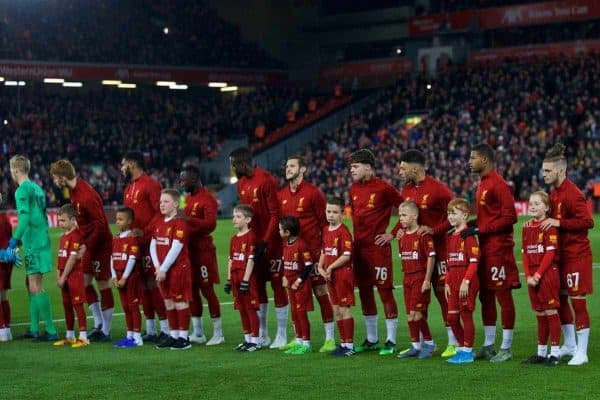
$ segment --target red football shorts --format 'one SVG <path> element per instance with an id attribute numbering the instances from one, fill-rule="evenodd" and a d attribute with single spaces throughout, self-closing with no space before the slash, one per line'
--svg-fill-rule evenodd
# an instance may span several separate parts
<path id="1" fill-rule="evenodd" d="M 300 285 L 297 290 L 293 290 L 289 287 L 287 288 L 289 301 L 291 308 L 292 312 L 297 311 L 306 312 L 314 310 L 312 290 L 310 279 L 308 279 Z M 299 275 L 287 277 L 289 285 L 291 286 L 293 282 L 297 279 Z"/>
<path id="2" fill-rule="evenodd" d="M 560 276 L 557 266 L 552 266 L 547 269 L 536 287 L 532 287 L 528 286 L 528 292 L 532 308 L 535 311 L 540 311 L 559 308 Z M 534 274 L 537 268 L 532 268 L 531 273 Z"/>
<path id="3" fill-rule="evenodd" d="M 220 279 L 219 274 L 215 247 L 214 246 L 208 246 L 198 250 L 190 251 L 189 256 L 191 265 L 192 277 L 192 281 L 195 288 L 204 287 L 220 283 Z"/>
<path id="4" fill-rule="evenodd" d="M 245 272 L 244 270 L 235 270 L 231 272 L 231 282 L 234 301 L 234 308 L 237 310 L 259 310 L 259 303 L 258 286 L 255 274 L 251 274 L 249 282 L 249 291 L 243 295 L 238 291 Z"/>
<path id="5" fill-rule="evenodd" d="M 356 286 L 377 286 L 383 288 L 393 288 L 393 272 L 392 263 L 391 246 L 378 246 L 374 245 L 357 247 L 357 245 L 353 256 L 354 270 L 354 278 Z"/>
<path id="6" fill-rule="evenodd" d="M 447 299 L 448 301 L 448 311 L 474 311 L 476 304 L 477 294 L 479 290 L 479 280 L 476 274 L 470 281 L 468 295 L 464 298 L 459 297 L 460 286 L 468 267 L 453 267 L 448 272 L 446 276 L 446 283 L 450 289 L 450 294 Z"/>
<path id="7" fill-rule="evenodd" d="M 515 289 L 521 287 L 519 279 L 519 272 L 514 257 L 512 253 L 482 254 L 478 269 L 479 278 L 481 286 L 489 290 L 510 289 Z"/>
<path id="8" fill-rule="evenodd" d="M 417 272 L 404 275 L 403 284 L 403 290 L 406 314 L 408 314 L 412 311 L 418 311 L 423 312 L 427 311 L 430 300 L 431 289 L 424 292 L 421 291 L 423 282 L 425 279 L 425 271 Z"/>
<path id="9" fill-rule="evenodd" d="M 332 305 L 347 307 L 355 305 L 354 288 L 354 281 L 352 267 L 350 266 L 345 266 L 333 270 L 331 276 L 331 280 L 327 282 L 330 298 Z"/>
<path id="10" fill-rule="evenodd" d="M 111 276 L 110 269 L 110 259 L 112 252 L 112 236 L 107 236 L 107 237 L 98 248 L 87 248 L 82 258 L 81 263 L 84 274 L 92 274 L 96 280 L 99 281 L 109 280 Z"/>
<path id="11" fill-rule="evenodd" d="M 73 269 L 69 274 L 66 281 L 64 286 L 61 291 L 63 299 L 69 298 L 73 305 L 78 304 L 83 304 L 86 300 L 84 280 L 83 271 L 80 269 Z"/>
<path id="12" fill-rule="evenodd" d="M 561 256 L 559 264 L 561 289 L 566 289 L 569 296 L 579 296 L 593 293 L 592 254 L 584 254 L 577 258 L 564 258 Z"/>
<path id="13" fill-rule="evenodd" d="M 159 284 L 161 294 L 165 300 L 171 300 L 175 302 L 184 302 L 192 300 L 192 294 L 191 273 L 189 265 L 180 265 L 178 266 L 172 266 L 166 274 L 166 279 Z"/>
<path id="14" fill-rule="evenodd" d="M 0 263 L 0 290 L 7 290 L 11 289 L 11 278 L 13 267 L 13 265 L 11 264 L 4 263 Z"/>

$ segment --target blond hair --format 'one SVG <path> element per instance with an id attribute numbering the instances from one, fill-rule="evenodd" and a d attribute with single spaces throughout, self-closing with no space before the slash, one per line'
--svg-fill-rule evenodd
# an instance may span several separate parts
<path id="1" fill-rule="evenodd" d="M 24 174 L 29 174 L 31 168 L 31 164 L 29 159 L 22 155 L 16 155 L 11 158 L 9 162 L 10 168 L 18 171 Z"/>

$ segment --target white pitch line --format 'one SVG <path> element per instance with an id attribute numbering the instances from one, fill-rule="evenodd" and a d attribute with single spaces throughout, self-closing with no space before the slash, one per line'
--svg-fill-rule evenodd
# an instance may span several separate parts
<path id="1" fill-rule="evenodd" d="M 23 322 L 21 323 L 17 323 L 11 324 L 11 327 L 28 326 L 29 326 L 29 322 Z M 235 303 L 231 302 L 223 302 L 219 304 L 222 306 L 232 305 Z M 600 269 L 600 263 L 593 263 L 593 268 L 596 269 Z M 124 316 L 124 313 L 115 313 L 114 312 L 113 317 L 119 317 Z M 57 323 L 58 322 L 65 322 L 65 319 L 55 319 L 57 320 L 53 320 L 53 322 Z M 396 285 L 395 288 L 397 289 L 401 289 L 403 285 Z M 93 319 L 92 315 L 87 317 L 88 320 Z M 524 273 L 521 272 L 520 275 L 524 277 Z M 44 322 L 40 320 L 40 324 L 44 324 Z M 273 298 L 269 298 L 269 301 L 273 300 Z M 355 292 L 358 292 L 358 289 L 355 289 Z M 519 260 L 517 263 L 520 264 Z"/>

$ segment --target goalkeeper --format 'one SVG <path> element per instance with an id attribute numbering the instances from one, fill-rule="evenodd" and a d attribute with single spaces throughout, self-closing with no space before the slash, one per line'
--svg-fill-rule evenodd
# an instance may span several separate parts
<path id="1" fill-rule="evenodd" d="M 21 257 L 25 266 L 29 295 L 30 329 L 21 337 L 26 338 L 33 338 L 40 341 L 53 341 L 58 339 L 57 332 L 53 322 L 50 303 L 48 295 L 43 289 L 42 284 L 43 275 L 51 271 L 51 245 L 49 237 L 45 195 L 41 187 L 29 179 L 30 161 L 22 155 L 16 155 L 10 159 L 10 170 L 12 178 L 18 186 L 15 193 L 15 197 L 18 219 L 18 225 L 14 232 L 7 248 L 3 253 L 14 261 L 16 247 L 21 245 Z M 40 335 L 39 324 L 40 319 L 46 322 L 46 335 Z"/>

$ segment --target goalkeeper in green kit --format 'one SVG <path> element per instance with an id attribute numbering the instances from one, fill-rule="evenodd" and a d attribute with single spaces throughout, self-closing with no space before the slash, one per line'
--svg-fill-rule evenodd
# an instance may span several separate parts
<path id="1" fill-rule="evenodd" d="M 21 244 L 21 252 L 20 257 L 25 266 L 29 296 L 30 329 L 21 338 L 33 338 L 40 341 L 53 341 L 58 339 L 57 332 L 53 322 L 50 303 L 48 295 L 43 289 L 42 284 L 43 275 L 51 271 L 52 266 L 51 247 L 46 209 L 46 200 L 44 191 L 35 183 L 29 180 L 30 162 L 25 156 L 17 155 L 10 159 L 10 170 L 12 178 L 18 185 L 15 196 L 18 219 L 18 225 L 13 234 L 6 252 L 14 251 Z M 46 335 L 40 335 L 39 324 L 40 319 L 45 321 Z"/>

